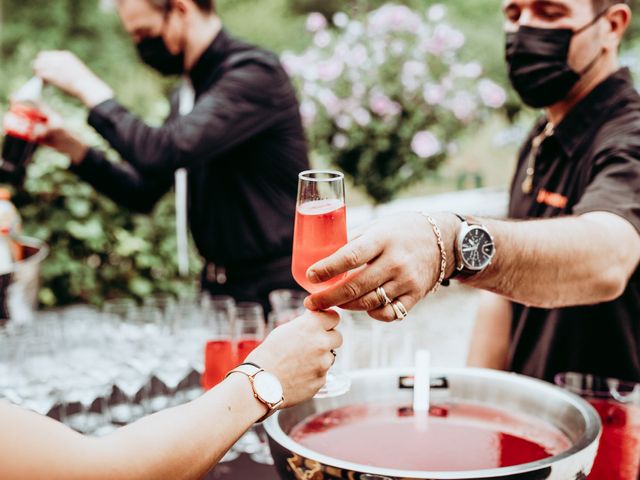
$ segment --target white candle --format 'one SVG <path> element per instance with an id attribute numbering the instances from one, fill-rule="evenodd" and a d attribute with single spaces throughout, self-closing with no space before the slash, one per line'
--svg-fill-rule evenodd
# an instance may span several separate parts
<path id="1" fill-rule="evenodd" d="M 417 351 L 415 355 L 415 370 L 414 379 L 413 402 L 413 409 L 414 413 L 423 412 L 428 412 L 430 403 L 429 395 L 430 393 L 430 354 L 428 350 L 423 349 Z"/>

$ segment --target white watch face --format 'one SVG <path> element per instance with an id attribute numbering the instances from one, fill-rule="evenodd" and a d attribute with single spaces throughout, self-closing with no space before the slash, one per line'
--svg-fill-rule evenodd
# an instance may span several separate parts
<path id="1" fill-rule="evenodd" d="M 272 374 L 265 372 L 259 372 L 254 378 L 254 388 L 255 392 L 260 398 L 262 400 L 270 404 L 276 404 L 283 398 L 283 389 L 278 379 Z"/>

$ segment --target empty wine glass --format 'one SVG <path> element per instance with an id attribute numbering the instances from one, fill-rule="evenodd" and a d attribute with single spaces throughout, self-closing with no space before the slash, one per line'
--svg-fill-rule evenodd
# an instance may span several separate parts
<path id="1" fill-rule="evenodd" d="M 269 301 L 272 308 L 269 317 L 269 331 L 296 318 L 304 313 L 305 309 L 303 303 L 308 293 L 300 290 L 284 289 L 278 289 L 269 293 Z"/>

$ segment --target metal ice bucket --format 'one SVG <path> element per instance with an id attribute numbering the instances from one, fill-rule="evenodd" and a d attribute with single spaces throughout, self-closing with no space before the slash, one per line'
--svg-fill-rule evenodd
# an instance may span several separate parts
<path id="1" fill-rule="evenodd" d="M 43 260 L 47 257 L 49 250 L 45 243 L 37 239 L 26 237 L 18 237 L 17 242 L 22 245 L 24 253 L 24 259 L 15 263 L 13 272 L 0 275 L 0 323 L 10 320 L 17 323 L 29 322 L 32 318 L 37 305 L 37 299 L 40 282 L 40 267 Z"/>
<path id="2" fill-rule="evenodd" d="M 293 427 L 310 416 L 337 408 L 357 404 L 391 402 L 412 405 L 412 389 L 407 387 L 405 378 L 413 373 L 405 369 L 363 370 L 354 373 L 351 391 L 342 397 L 323 399 L 313 399 L 291 408 L 277 413 L 266 421 L 265 425 L 276 467 L 281 479 L 312 480 L 328 479 L 363 480 L 393 480 L 416 479 L 430 480 L 477 479 L 562 480 L 583 480 L 590 471 L 596 454 L 602 425 L 595 410 L 584 400 L 548 383 L 516 374 L 482 369 L 434 369 L 431 374 L 432 396 L 434 404 L 445 404 L 452 401 L 477 404 L 517 414 L 522 413 L 553 425 L 566 435 L 572 446 L 566 451 L 543 460 L 515 466 L 483 470 L 450 472 L 414 471 L 379 468 L 347 462 L 320 454 L 301 445 L 287 436 Z"/>

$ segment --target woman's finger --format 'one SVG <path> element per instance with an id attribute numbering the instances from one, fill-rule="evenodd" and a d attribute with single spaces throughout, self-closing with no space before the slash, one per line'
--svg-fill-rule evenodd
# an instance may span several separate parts
<path id="1" fill-rule="evenodd" d="M 337 330 L 333 330 L 328 332 L 328 333 L 330 340 L 330 348 L 333 350 L 339 349 L 342 346 L 343 340 L 342 334 L 338 331 Z"/>

